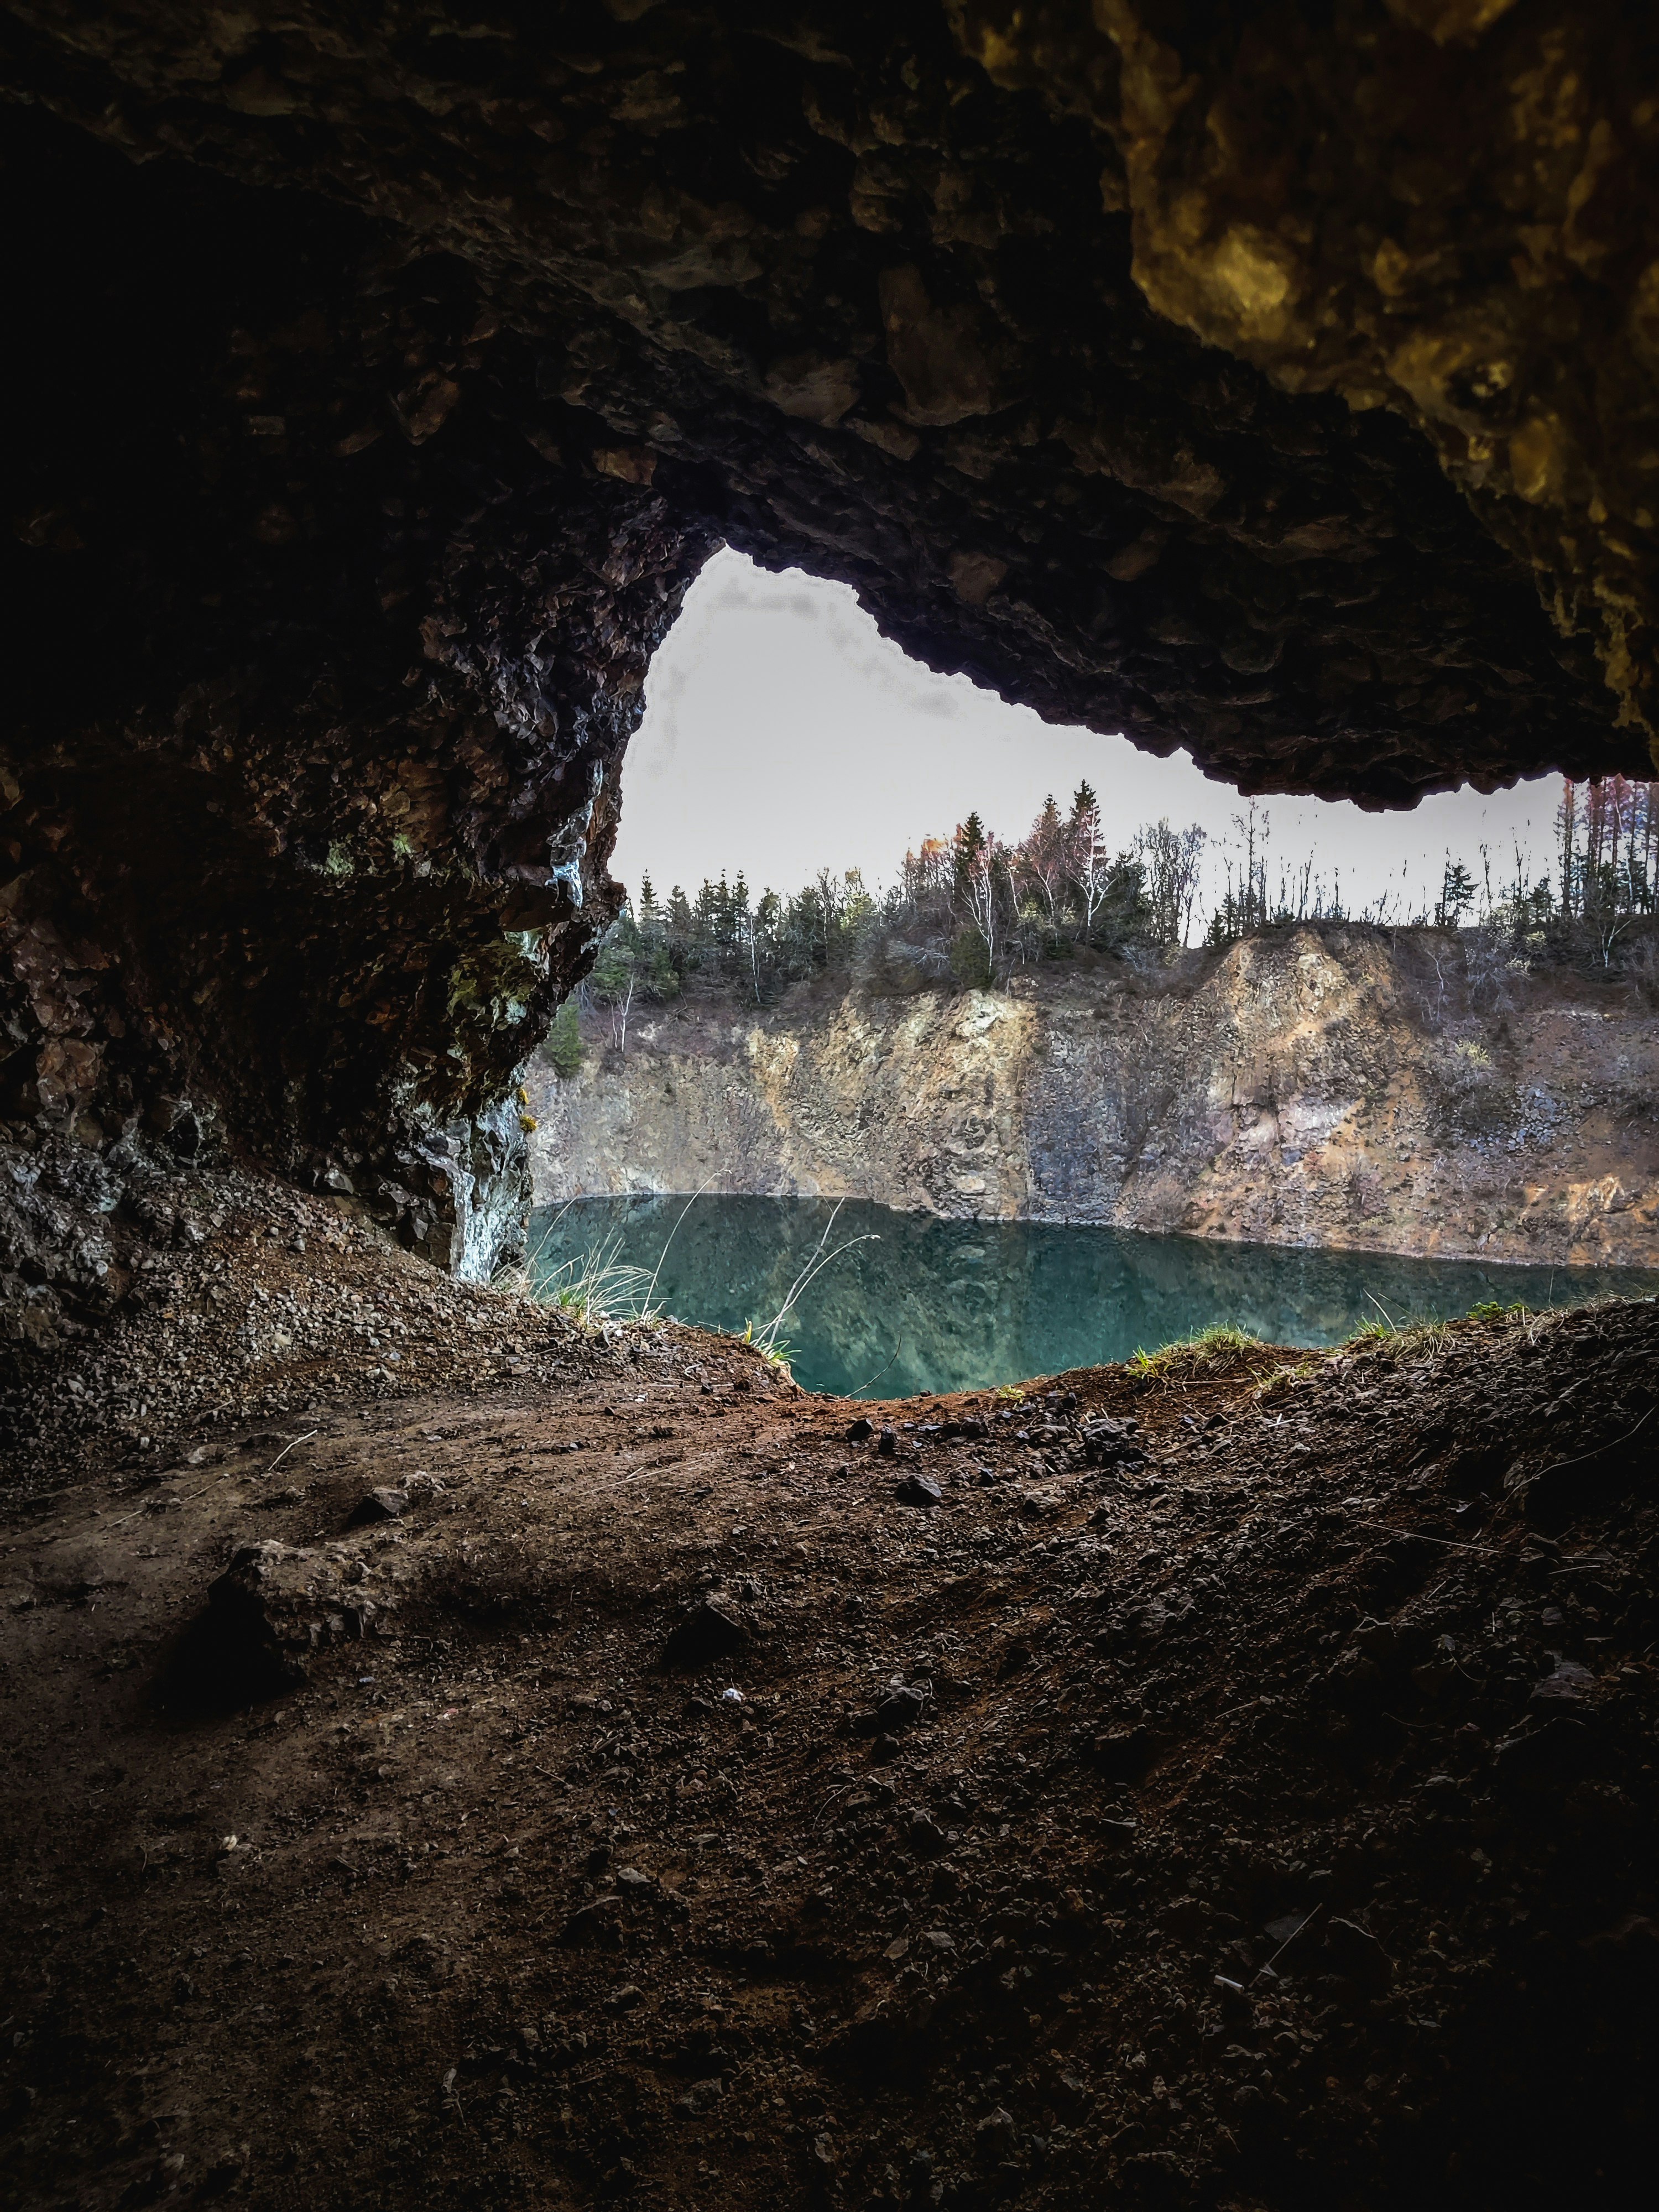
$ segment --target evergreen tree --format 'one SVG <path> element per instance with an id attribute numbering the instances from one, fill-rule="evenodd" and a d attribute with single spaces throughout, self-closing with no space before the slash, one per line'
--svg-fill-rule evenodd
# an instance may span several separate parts
<path id="1" fill-rule="evenodd" d="M 1449 854 L 1443 877 L 1443 884 L 1435 917 L 1437 926 L 1443 928 L 1457 927 L 1465 911 L 1474 904 L 1477 889 L 1474 878 L 1462 861 L 1453 862 Z"/>
<path id="2" fill-rule="evenodd" d="M 959 895 L 964 891 L 986 852 L 988 838 L 982 819 L 975 809 L 957 828 L 954 835 L 952 851 L 955 885 Z"/>

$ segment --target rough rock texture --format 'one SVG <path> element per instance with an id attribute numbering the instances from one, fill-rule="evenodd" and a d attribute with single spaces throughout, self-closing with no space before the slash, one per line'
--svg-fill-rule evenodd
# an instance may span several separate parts
<path id="1" fill-rule="evenodd" d="M 362 1196 L 416 1249 L 465 1273 L 487 1273 L 515 1234 L 526 1188 L 518 1103 L 502 1095 L 613 907 L 605 872 L 622 750 L 640 714 L 644 670 L 709 541 L 670 518 L 650 490 L 533 448 L 513 419 L 534 400 L 535 363 L 524 346 L 497 343 L 474 279 L 453 263 L 404 262 L 370 226 L 296 196 L 256 195 L 174 165 L 141 168 L 25 113 L 2 114 L 15 221 L 7 243 L 33 333 L 20 404 L 31 426 L 6 580 L 19 641 L 3 774 L 0 1113 L 12 1126 L 4 1273 L 9 1334 L 39 1340 L 119 1292 L 122 1278 L 76 1261 L 111 1217 L 141 1230 L 141 1186 L 238 1139 L 302 1179 Z M 48 1205 L 76 1212 L 67 1236 Z"/>
<path id="2" fill-rule="evenodd" d="M 722 9 L 624 0 L 477 16 L 427 0 L 365 7 L 15 0 L 0 14 L 14 437 L 4 584 L 13 627 L 0 892 L 8 1155 L 75 1218 L 54 1243 L 27 1192 L 0 1231 L 7 1331 L 33 1340 L 82 1322 L 116 1291 L 73 1255 L 102 1231 L 62 1146 L 94 1151 L 116 1189 L 222 1140 L 362 1194 L 416 1249 L 480 1272 L 509 1237 L 523 1180 L 512 1074 L 605 915 L 617 771 L 652 647 L 711 543 L 846 578 L 909 648 L 1062 718 L 1116 728 L 1240 782 L 1400 804 L 1457 780 L 1643 767 L 1650 714 L 1654 375 L 1653 33 L 1617 0 L 1350 0 L 1314 20 L 1290 7 L 750 4 Z"/>
<path id="3" fill-rule="evenodd" d="M 892 1456 L 847 1405 L 791 1391 L 744 1347 L 669 1327 L 578 1348 L 562 1375 L 330 1409 L 283 1436 L 221 1424 L 146 1488 L 93 1460 L 74 1494 L 0 1511 L 0 1665 L 18 1688 L 0 1750 L 1 1957 L 9 2023 L 0 2066 L 0 2160 L 19 2208 L 221 2203 L 276 2212 L 469 2212 L 487 2206 L 1150 2212 L 1626 2210 L 1652 2193 L 1656 1947 L 1656 1309 L 1466 1323 L 1345 1355 L 1076 1373 L 1053 1388 L 869 1408 L 897 1426 Z M 354 1526 L 363 1492 L 426 1472 L 444 1486 L 391 1522 Z M 699 1610 L 744 1628 L 718 1656 L 664 1665 L 667 1644 Z"/>
<path id="4" fill-rule="evenodd" d="M 1445 483 L 1428 446 L 1389 416 L 1273 382 L 1178 327 L 1185 301 L 1144 295 L 1121 140 L 1142 128 L 1143 83 L 1171 67 L 1160 49 L 1135 64 L 1126 122 L 1115 112 L 1115 43 L 1135 34 L 1127 6 L 1098 33 L 1081 6 L 1021 13 L 1018 37 L 1070 27 L 1072 48 L 1024 65 L 963 10 L 960 41 L 934 0 L 878 7 L 586 5 L 479 21 L 427 6 L 224 11 L 179 0 L 121 11 L 15 5 L 10 71 L 54 107 L 135 155 L 185 154 L 252 184 L 306 186 L 380 217 L 421 255 L 453 257 L 485 284 L 506 328 L 533 336 L 556 441 L 561 402 L 616 441 L 609 466 L 658 478 L 676 505 L 709 509 L 744 550 L 847 576 L 897 635 L 931 660 L 969 667 L 1045 712 L 1176 745 L 1248 786 L 1356 793 L 1395 804 L 1461 777 L 1643 759 L 1593 672 L 1594 607 L 1553 630 L 1524 568 Z M 1255 137 L 1238 156 L 1275 176 L 1321 125 L 1318 54 L 1337 47 L 1374 132 L 1438 133 L 1455 86 L 1424 111 L 1415 76 L 1443 64 L 1440 47 L 1370 4 L 1292 44 L 1283 66 L 1316 82 L 1273 82 L 1278 15 L 1247 6 L 1207 28 L 1221 60 L 1255 21 Z M 1443 260 L 1418 277 L 1459 294 L 1455 247 L 1502 289 L 1508 240 L 1472 214 L 1462 180 L 1404 152 L 1395 180 L 1328 169 L 1308 181 L 1332 240 L 1358 236 L 1381 192 L 1438 221 Z M 1576 9 L 1566 52 L 1555 5 L 1522 10 L 1548 58 L 1529 96 L 1560 143 L 1538 193 L 1566 196 L 1602 119 L 1595 93 L 1562 86 L 1620 9 Z M 1457 58 L 1491 99 L 1467 108 L 1458 141 L 1465 169 L 1526 161 L 1504 97 L 1522 33 L 1505 26 L 1500 45 Z M 1607 369 L 1589 331 L 1539 318 L 1532 350 L 1557 383 L 1588 397 Z M 1633 116 L 1654 73 L 1626 33 L 1595 66 Z M 1647 252 L 1646 199 L 1626 184 L 1610 282 Z M 1650 439 L 1650 387 L 1619 392 L 1632 437 Z M 1626 178 L 1655 126 L 1642 118 L 1606 181 Z M 1516 406 L 1528 384 L 1500 363 L 1490 370 Z M 1048 88 L 1074 70 L 1061 114 Z"/>
<path id="5" fill-rule="evenodd" d="M 1004 994 L 925 994 L 904 1000 L 803 989 L 764 1012 L 726 998 L 694 999 L 632 1020 L 625 1054 L 609 1046 L 609 1018 L 590 1020 L 589 1058 L 569 1080 L 538 1062 L 528 1078 L 537 1199 L 700 1187 L 778 1195 L 854 1196 L 953 1215 L 1066 1220 L 1285 1244 L 1586 1265 L 1659 1265 L 1659 1048 L 1646 998 L 1620 985 L 1515 973 L 1475 939 L 1310 927 L 1144 972 L 1112 960 L 1083 971 L 1028 970 Z"/>
<path id="6" fill-rule="evenodd" d="M 13 1337 L 64 1340 L 3 1402 L 26 1506 L 7 1509 L 4 1785 L 7 2186 L 27 2204 L 534 2205 L 1431 2207 L 1633 2203 L 1652 2182 L 1655 1328 L 1646 1306 L 1414 1338 L 1287 1378 L 1088 1376 L 1032 1407 L 930 1407 L 886 1456 L 738 1349 L 668 1329 L 606 1344 L 387 1249 L 362 1224 L 325 1260 L 321 1195 L 282 1197 L 239 1153 L 368 1208 L 419 1252 L 481 1273 L 512 1223 L 525 1166 L 514 1072 L 607 916 L 617 774 L 651 648 L 713 542 L 847 578 L 907 646 L 1056 715 L 1128 731 L 1246 784 L 1399 802 L 1458 779 L 1643 768 L 1651 714 L 1654 32 L 1620 0 L 1358 0 L 1291 5 L 585 4 L 546 8 L 13 0 L 0 11 L 9 415 L 7 719 L 0 769 L 0 1310 Z M 655 1663 L 687 1608 L 709 1595 L 750 1634 L 719 1702 Z M 1139 1421 L 1150 1468 L 1091 1467 L 1082 1413 Z M 237 1636 L 244 1656 L 307 1686 L 228 1714 Z M 422 1510 L 360 1526 L 363 1496 L 425 1472 Z"/>
<path id="7" fill-rule="evenodd" d="M 469 1395 L 561 1358 L 573 1342 L 573 1323 L 555 1309 L 530 1303 L 512 1279 L 488 1286 L 443 1275 L 362 1218 L 356 1201 L 305 1194 L 270 1174 L 210 1169 L 139 1183 L 147 1237 L 112 1226 L 102 1246 L 78 1247 L 91 1279 L 100 1264 L 122 1280 L 100 1329 L 67 1330 L 52 1358 L 27 1360 L 0 1382 L 0 1488 L 49 1493 L 81 1478 L 89 1451 L 142 1468 L 155 1467 L 170 1436 L 230 1420 L 283 1420 L 349 1395 L 355 1403 L 422 1389 Z"/>
<path id="8" fill-rule="evenodd" d="M 1544 0 L 1354 0 L 1314 14 L 1288 0 L 1221 9 L 1099 0 L 1091 8 L 950 0 L 964 44 L 1005 87 L 1037 87 L 1056 114 L 1085 114 L 1113 145 L 1133 225 L 1134 279 L 1156 312 L 1267 372 L 1285 391 L 1340 392 L 1356 410 L 1389 406 L 1419 428 L 1493 535 L 1533 566 L 1558 622 L 1592 635 L 1626 725 L 1659 736 L 1654 560 L 1659 546 L 1659 36 L 1650 12 L 1607 1 L 1565 8 Z"/>

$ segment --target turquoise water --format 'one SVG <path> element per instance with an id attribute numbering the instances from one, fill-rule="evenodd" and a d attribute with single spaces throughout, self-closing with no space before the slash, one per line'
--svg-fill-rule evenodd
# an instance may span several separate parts
<path id="1" fill-rule="evenodd" d="M 830 1249 L 855 1239 L 807 1288 L 779 1330 L 797 1381 L 813 1390 L 879 1398 L 991 1386 L 1130 1356 L 1224 1322 L 1272 1342 L 1310 1347 L 1337 1344 L 1366 1320 L 1455 1316 L 1485 1301 L 1566 1306 L 1598 1296 L 1659 1295 L 1659 1275 L 1650 1272 L 1496 1266 L 1252 1245 L 1038 1223 L 961 1222 L 848 1201 L 834 1218 L 830 1202 L 706 1194 L 688 1204 L 684 1197 L 583 1200 L 532 1216 L 532 1279 L 544 1293 L 562 1267 L 614 1240 L 618 1260 L 658 1272 L 654 1304 L 683 1320 L 730 1332 L 770 1323 L 828 1228 Z"/>

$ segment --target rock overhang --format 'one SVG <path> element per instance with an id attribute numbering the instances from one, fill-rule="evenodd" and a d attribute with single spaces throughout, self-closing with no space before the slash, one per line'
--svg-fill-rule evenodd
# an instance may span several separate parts
<path id="1" fill-rule="evenodd" d="M 1654 72 L 1617 8 L 1355 6 L 1320 27 L 1288 10 L 950 5 L 700 8 L 593 2 L 547 17 L 386 6 L 343 26 L 326 5 L 223 14 L 187 3 L 99 16 L 36 6 L 11 68 L 34 95 L 132 155 L 189 159 L 262 192 L 308 191 L 374 221 L 403 255 L 464 268 L 485 301 L 484 374 L 502 340 L 532 356 L 514 427 L 665 500 L 761 558 L 845 577 L 912 651 L 971 673 L 1054 718 L 1119 728 L 1243 783 L 1399 805 L 1458 781 L 1642 764 L 1643 470 L 1653 424 L 1642 305 L 1653 161 L 1642 90 Z M 430 437 L 471 388 L 430 369 L 378 404 Z"/>

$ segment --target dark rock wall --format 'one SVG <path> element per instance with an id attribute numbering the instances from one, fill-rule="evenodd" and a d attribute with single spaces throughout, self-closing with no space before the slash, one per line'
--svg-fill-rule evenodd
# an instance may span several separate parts
<path id="1" fill-rule="evenodd" d="M 12 1182 L 34 1226 L 9 1237 L 12 1299 L 30 1335 L 53 1325 L 60 1205 L 120 1221 L 138 1168 L 240 1140 L 293 1174 L 360 1199 L 440 1262 L 487 1272 L 526 1188 L 513 1077 L 615 908 L 606 873 L 622 751 L 639 717 L 645 669 L 709 542 L 643 485 L 621 481 L 516 427 L 536 372 L 525 346 L 500 339 L 471 273 L 445 256 L 410 257 L 362 219 L 296 194 L 254 193 L 178 163 L 140 167 L 37 115 L 7 112 L 8 291 L 28 340 L 21 355 L 4 593 L 15 625 L 4 786 L 0 1110 L 23 1152 Z M 102 1203 L 84 1206 L 88 1153 L 103 1161 Z"/>
<path id="2" fill-rule="evenodd" d="M 1021 25 L 1060 19 L 1071 42 L 1024 65 L 977 15 L 953 31 L 937 0 L 861 5 L 576 5 L 475 16 L 435 5 L 216 10 L 188 0 L 123 10 L 14 7 L 9 74 L 112 143 L 141 155 L 179 153 L 259 185 L 307 185 L 468 264 L 537 353 L 539 392 L 577 404 L 621 471 L 653 472 L 678 509 L 702 510 L 744 549 L 847 577 L 908 647 L 980 676 L 1048 714 L 1127 731 L 1252 787 L 1316 790 L 1407 805 L 1425 789 L 1545 769 L 1642 766 L 1642 738 L 1620 736 L 1594 658 L 1594 611 L 1551 623 L 1529 574 L 1446 483 L 1432 451 L 1385 409 L 1350 407 L 1310 373 L 1297 395 L 1148 306 L 1119 142 L 1117 47 L 1080 4 L 1020 12 Z M 1278 137 L 1300 131 L 1322 88 L 1272 82 L 1263 66 L 1253 159 L 1273 164 Z M 1366 38 L 1393 20 L 1372 3 L 1326 32 L 1367 85 Z M 1225 52 L 1247 21 L 1276 51 L 1270 10 L 1188 9 Z M 1328 191 L 1332 228 L 1353 226 L 1368 178 L 1334 169 L 1307 187 Z M 1407 70 L 1373 90 L 1418 131 Z M 1588 383 L 1599 373 L 1573 332 L 1559 375 Z M 1504 131 L 1488 102 L 1458 143 Z M 1412 31 L 1421 64 L 1443 51 Z"/>
<path id="3" fill-rule="evenodd" d="M 629 0 L 477 15 L 432 4 L 82 7 L 23 0 L 0 11 L 13 374 L 5 580 L 14 711 L 5 733 L 0 1105 L 30 1216 L 0 1254 L 34 1328 L 75 1273 L 38 1209 L 54 1176 L 76 1215 L 87 1157 L 155 1159 L 232 1142 L 359 1197 L 434 1258 L 485 1267 L 522 1187 L 514 1071 L 607 915 L 617 769 L 652 649 L 712 543 L 847 579 L 906 647 L 1057 717 L 1127 732 L 1241 784 L 1399 805 L 1459 781 L 1646 767 L 1655 62 L 1644 17 L 1609 0 L 1354 0 L 1326 10 L 1189 5 L 679 5 Z"/>
<path id="4" fill-rule="evenodd" d="M 1166 0 L 1096 0 L 1092 8 L 950 0 L 963 43 L 1006 88 L 1038 88 L 1055 114 L 1085 116 L 1113 151 L 1113 179 L 1133 223 L 1134 280 L 1158 313 L 1263 369 L 1286 392 L 1339 393 L 1355 409 L 1391 408 L 1416 426 L 1495 538 L 1530 565 L 1558 623 L 1592 636 L 1626 726 L 1659 736 L 1656 578 L 1659 507 L 1659 15 L 1620 0 L 1346 0 L 1314 9 L 1289 0 L 1210 6 Z"/>

